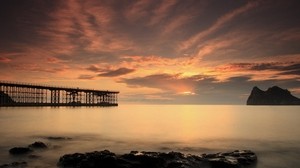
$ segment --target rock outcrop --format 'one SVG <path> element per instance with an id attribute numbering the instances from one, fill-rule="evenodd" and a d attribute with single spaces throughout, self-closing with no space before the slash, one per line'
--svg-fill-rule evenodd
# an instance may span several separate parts
<path id="1" fill-rule="evenodd" d="M 22 155 L 30 153 L 34 151 L 34 149 L 46 149 L 47 147 L 48 146 L 44 143 L 39 141 L 37 142 L 35 142 L 29 145 L 27 146 L 29 147 L 15 147 L 10 149 L 9 152 L 12 155 Z"/>
<path id="2" fill-rule="evenodd" d="M 9 151 L 10 154 L 13 155 L 18 155 L 27 154 L 33 151 L 29 148 L 27 147 L 13 147 L 15 148 L 11 148 Z"/>
<path id="3" fill-rule="evenodd" d="M 47 148 L 47 145 L 45 143 L 38 141 L 37 142 L 33 142 L 35 143 L 29 145 L 28 147 L 30 148 L 39 149 L 43 149 Z"/>
<path id="4" fill-rule="evenodd" d="M 292 95 L 287 89 L 283 89 L 277 86 L 273 86 L 266 91 L 263 91 L 258 88 L 259 87 L 254 87 L 251 92 L 250 96 L 249 96 L 247 101 L 247 105 L 300 105 L 300 99 Z"/>
<path id="5" fill-rule="evenodd" d="M 231 152 L 225 153 L 210 154 L 194 155 L 185 155 L 181 153 L 177 152 L 162 153 L 158 152 L 141 152 L 133 151 L 128 154 L 121 155 L 117 155 L 107 150 L 102 151 L 97 151 L 83 154 L 81 153 L 67 154 L 61 157 L 57 165 L 62 168 L 72 167 L 81 168 L 95 168 L 99 167 L 104 168 L 196 168 L 236 168 L 243 167 L 255 164 L 257 159 L 256 155 L 252 152 L 248 150 L 239 150 Z"/>
<path id="6" fill-rule="evenodd" d="M 27 162 L 13 162 L 9 164 L 6 164 L 0 165 L 0 168 L 23 168 L 27 167 Z"/>

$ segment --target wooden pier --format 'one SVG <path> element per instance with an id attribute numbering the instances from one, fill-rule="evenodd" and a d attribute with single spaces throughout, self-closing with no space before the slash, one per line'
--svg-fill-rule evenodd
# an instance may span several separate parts
<path id="1" fill-rule="evenodd" d="M 24 83 L 10 82 L 0 81 L 0 106 L 118 106 L 118 91 L 99 90 L 65 87 L 42 85 L 32 84 L 28 83 Z"/>

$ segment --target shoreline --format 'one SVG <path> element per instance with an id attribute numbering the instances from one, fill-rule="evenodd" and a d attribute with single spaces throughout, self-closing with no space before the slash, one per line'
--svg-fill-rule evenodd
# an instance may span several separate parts
<path id="1" fill-rule="evenodd" d="M 117 154 L 113 153 L 108 150 L 104 150 L 100 151 L 97 151 L 82 153 L 65 154 L 59 158 L 56 165 L 51 165 L 61 168 L 68 168 L 72 167 L 81 168 L 95 168 L 99 167 L 110 168 L 178 168 L 186 167 L 184 168 L 192 168 L 196 167 L 201 168 L 205 168 L 209 167 L 216 168 L 236 168 L 255 165 L 257 161 L 257 157 L 255 153 L 249 150 L 236 150 L 229 152 L 222 152 L 210 154 L 202 154 L 198 155 L 186 154 L 172 151 L 168 152 L 161 152 L 133 151 L 123 154 Z M 13 162 L 0 165 L 0 168 L 25 168 L 30 167 L 31 161 L 42 158 L 44 155 L 35 155 L 34 151 L 48 151 L 50 147 L 43 142 L 37 141 L 25 147 L 13 147 L 8 151 L 12 157 L 19 158 L 20 161 Z M 46 137 L 47 139 L 57 141 L 67 141 L 73 139 L 66 137 Z"/>

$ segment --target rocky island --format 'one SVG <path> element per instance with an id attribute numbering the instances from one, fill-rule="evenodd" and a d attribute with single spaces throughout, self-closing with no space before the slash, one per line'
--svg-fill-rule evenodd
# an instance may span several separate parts
<path id="1" fill-rule="evenodd" d="M 262 90 L 255 86 L 252 90 L 250 96 L 249 96 L 247 101 L 247 105 L 300 105 L 300 99 L 292 95 L 287 89 L 283 89 L 277 86 L 272 86 L 274 87 L 269 88 L 265 91 Z"/>

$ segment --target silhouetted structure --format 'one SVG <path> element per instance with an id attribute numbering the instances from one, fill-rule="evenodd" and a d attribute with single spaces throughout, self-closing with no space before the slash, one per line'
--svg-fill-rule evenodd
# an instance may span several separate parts
<path id="1" fill-rule="evenodd" d="M 0 106 L 118 106 L 118 100 L 117 96 L 119 92 L 117 91 L 108 91 L 88 89 L 84 89 L 67 87 L 63 87 L 42 85 L 38 85 L 25 83 L 7 82 L 0 81 Z"/>

